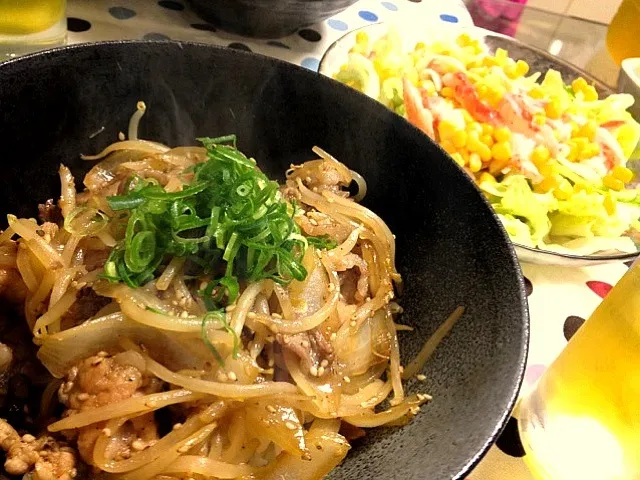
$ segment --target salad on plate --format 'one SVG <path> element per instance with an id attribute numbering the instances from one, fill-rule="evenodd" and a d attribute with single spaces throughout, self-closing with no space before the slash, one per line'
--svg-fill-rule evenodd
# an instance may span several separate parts
<path id="1" fill-rule="evenodd" d="M 569 254 L 586 255 L 604 251 L 637 252 L 633 237 L 640 226 L 640 190 L 631 185 L 635 173 L 626 165 L 640 139 L 640 126 L 627 110 L 635 101 L 630 94 L 613 94 L 601 99 L 595 87 L 580 77 L 567 84 L 557 70 L 531 73 L 527 62 L 510 58 L 506 50 L 499 48 L 493 53 L 481 40 L 466 32 L 447 39 L 416 43 L 407 49 L 399 33 L 391 28 L 380 38 L 371 40 L 365 31 L 359 31 L 344 63 L 334 75 L 335 79 L 369 95 L 407 119 L 437 142 L 473 178 L 496 212 L 513 242 L 529 247 Z"/>

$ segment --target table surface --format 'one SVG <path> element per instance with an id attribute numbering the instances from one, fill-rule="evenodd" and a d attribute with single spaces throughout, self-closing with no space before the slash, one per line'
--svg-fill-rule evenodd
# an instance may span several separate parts
<path id="1" fill-rule="evenodd" d="M 465 6 L 471 11 L 474 20 L 485 28 L 503 32 L 505 28 L 518 39 L 564 58 L 611 85 L 616 83 L 618 69 L 604 49 L 605 25 L 523 7 L 518 22 L 506 21 L 500 14 L 504 1 L 493 0 L 492 15 L 477 11 L 479 0 L 451 0 L 438 2 L 431 0 L 361 0 L 350 8 L 332 18 L 278 40 L 258 40 L 245 38 L 219 30 L 199 19 L 183 0 L 135 1 L 119 2 L 115 0 L 68 0 L 68 43 L 123 39 L 168 39 L 204 42 L 252 51 L 286 60 L 315 70 L 323 53 L 331 43 L 349 31 L 372 22 L 420 18 L 426 25 L 435 22 L 457 25 L 471 25 L 472 17 Z M 529 357 L 521 395 L 525 393 L 565 346 L 568 340 L 590 315 L 602 298 L 621 277 L 628 267 L 623 264 L 604 265 L 585 268 L 564 268 L 523 264 L 531 318 L 531 336 Z M 497 443 L 468 478 L 475 480 L 528 480 L 532 478 L 523 461 L 523 452 L 518 437 L 516 419 L 512 418 Z"/>

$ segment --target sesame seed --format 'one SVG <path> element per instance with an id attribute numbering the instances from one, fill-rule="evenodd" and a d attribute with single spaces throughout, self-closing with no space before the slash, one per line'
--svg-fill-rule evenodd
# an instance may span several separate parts
<path id="1" fill-rule="evenodd" d="M 324 359 L 321 362 L 321 366 L 326 368 L 327 367 L 329 363 L 328 360 Z"/>
<path id="2" fill-rule="evenodd" d="M 328 287 L 329 291 L 331 292 L 335 291 L 335 285 L 332 283 L 330 283 Z"/>
<path id="3" fill-rule="evenodd" d="M 112 433 L 111 429 L 107 428 L 103 428 L 105 429 L 102 429 L 102 434 L 108 437 L 109 437 L 113 434 Z"/>
<path id="4" fill-rule="evenodd" d="M 180 315 L 181 318 L 187 318 L 189 314 L 186 310 L 184 311 L 182 311 Z"/>
<path id="5" fill-rule="evenodd" d="M 413 415 L 415 415 L 420 411 L 420 407 L 418 406 L 413 406 L 415 407 L 411 407 L 410 410 Z"/>
<path id="6" fill-rule="evenodd" d="M 344 376 L 343 379 L 345 383 L 350 383 L 351 381 L 350 377 L 348 376 Z"/>
<path id="7" fill-rule="evenodd" d="M 364 401 L 360 403 L 360 406 L 363 408 L 367 408 L 368 406 L 367 402 Z"/>
<path id="8" fill-rule="evenodd" d="M 296 428 L 296 426 L 291 422 L 285 422 L 285 426 L 290 430 L 295 430 Z"/>
<path id="9" fill-rule="evenodd" d="M 355 320 L 353 320 L 350 322 L 350 326 L 352 327 L 356 327 L 357 323 Z"/>
<path id="10" fill-rule="evenodd" d="M 256 316 L 257 316 L 255 312 L 248 312 L 247 314 L 247 318 L 252 319 L 256 318 Z"/>
<path id="11" fill-rule="evenodd" d="M 83 402 L 89 399 L 89 394 L 85 392 L 83 392 L 77 395 L 78 402 L 79 401 Z"/>
<path id="12" fill-rule="evenodd" d="M 322 366 L 321 365 L 318 369 L 318 377 L 319 377 L 323 376 L 325 372 L 325 368 Z"/>
<path id="13" fill-rule="evenodd" d="M 404 368 L 403 366 L 399 366 L 399 372 L 402 373 L 404 372 Z"/>
<path id="14" fill-rule="evenodd" d="M 147 402 L 146 401 L 146 406 L 150 408 L 155 408 L 157 406 L 157 402 L 152 400 Z"/>
<path id="15" fill-rule="evenodd" d="M 312 376 L 317 377 L 318 375 L 318 368 L 314 366 L 312 366 L 309 371 Z"/>
<path id="16" fill-rule="evenodd" d="M 109 354 L 105 351 L 101 351 L 96 354 L 99 358 L 100 357 L 104 358 L 109 356 Z"/>
<path id="17" fill-rule="evenodd" d="M 330 336 L 330 341 L 335 341 L 337 339 L 337 335 L 334 331 Z"/>
<path id="18" fill-rule="evenodd" d="M 184 445 L 180 447 L 179 446 L 178 452 L 180 453 L 184 453 L 188 452 L 190 448 L 189 445 Z"/>
<path id="19" fill-rule="evenodd" d="M 237 377 L 236 373 L 232 371 L 228 373 L 228 378 L 232 381 L 237 381 Z"/>
<path id="20" fill-rule="evenodd" d="M 283 343 L 285 344 L 289 344 L 290 342 L 290 338 L 285 336 L 283 339 Z"/>
<path id="21" fill-rule="evenodd" d="M 185 307 L 187 302 L 187 298 L 186 297 L 182 297 L 182 299 L 181 297 L 178 303 L 180 305 L 178 306 Z"/>
<path id="22" fill-rule="evenodd" d="M 309 341 L 305 340 L 304 339 L 301 343 L 301 345 L 305 348 L 309 348 L 310 344 L 309 345 Z"/>
<path id="23" fill-rule="evenodd" d="M 268 362 L 268 366 L 271 367 L 273 367 L 275 364 L 275 362 L 273 358 L 270 358 Z"/>
<path id="24" fill-rule="evenodd" d="M 183 424 L 181 423 L 175 423 L 172 428 L 172 430 L 180 430 L 178 429 L 182 428 Z"/>
<path id="25" fill-rule="evenodd" d="M 29 434 L 26 434 L 22 436 L 22 441 L 27 442 L 25 443 L 30 443 L 36 440 L 36 439 L 33 435 Z"/>
<path id="26" fill-rule="evenodd" d="M 275 413 L 276 411 L 275 407 L 272 405 L 267 405 L 266 409 L 271 413 Z"/>
<path id="27" fill-rule="evenodd" d="M 309 222 L 314 226 L 318 226 L 318 222 L 314 219 L 312 218 L 308 220 L 310 221 Z"/>
<path id="28" fill-rule="evenodd" d="M 426 376 L 422 374 L 417 374 L 419 375 L 416 375 L 417 380 L 422 381 L 426 380 Z"/>
<path id="29" fill-rule="evenodd" d="M 309 183 L 313 180 L 312 179 L 310 176 L 306 176 L 305 178 L 305 182 L 308 183 Z"/>
<path id="30" fill-rule="evenodd" d="M 95 367 L 96 366 L 100 365 L 103 362 L 104 358 L 100 357 L 91 362 L 91 365 Z"/>

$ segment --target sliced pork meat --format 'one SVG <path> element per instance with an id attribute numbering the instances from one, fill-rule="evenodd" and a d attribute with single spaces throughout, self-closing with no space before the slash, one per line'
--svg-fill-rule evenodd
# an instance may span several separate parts
<path id="1" fill-rule="evenodd" d="M 73 449 L 65 444 L 49 436 L 44 436 L 37 438 L 29 434 L 21 436 L 4 420 L 0 419 L 0 446 L 6 453 L 6 460 L 4 466 L 6 472 L 12 475 L 24 475 L 31 472 L 31 479 L 36 480 L 71 480 L 77 475 L 76 464 L 76 455 Z"/>

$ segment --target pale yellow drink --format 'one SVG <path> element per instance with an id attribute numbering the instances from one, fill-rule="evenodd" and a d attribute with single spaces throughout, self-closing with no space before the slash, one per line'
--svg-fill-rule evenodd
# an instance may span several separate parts
<path id="1" fill-rule="evenodd" d="M 606 41 L 608 49 L 616 63 L 620 64 L 625 58 L 640 57 L 640 43 L 638 40 L 638 33 L 640 30 L 640 0 L 623 0 L 609 26 Z"/>
<path id="2" fill-rule="evenodd" d="M 0 0 L 0 45 L 22 45 L 37 44 L 46 46 L 61 43 L 66 35 L 66 23 L 65 14 L 66 0 Z M 10 53 L 6 46 L 3 51 Z M 15 50 L 20 51 L 20 47 Z"/>
<path id="3" fill-rule="evenodd" d="M 640 263 L 630 269 L 576 334 L 559 357 L 544 374 L 533 392 L 520 403 L 520 432 L 530 468 L 542 480 L 640 480 Z"/>

